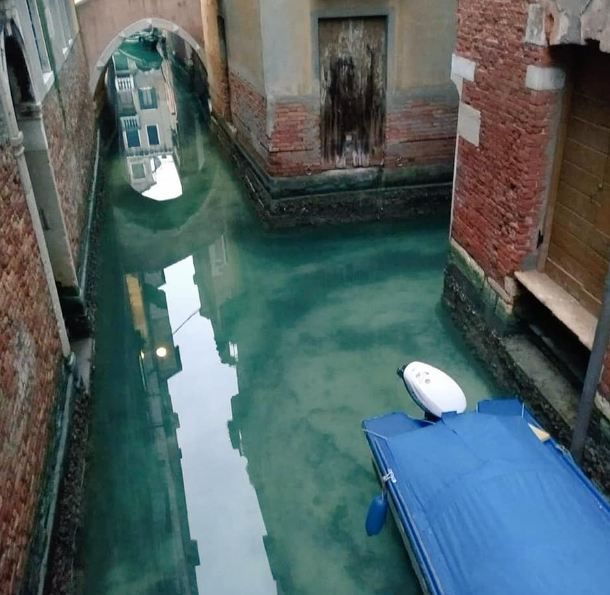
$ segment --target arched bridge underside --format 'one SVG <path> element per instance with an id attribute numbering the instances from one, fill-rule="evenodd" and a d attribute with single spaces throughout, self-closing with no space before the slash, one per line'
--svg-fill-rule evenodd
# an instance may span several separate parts
<path id="1" fill-rule="evenodd" d="M 89 85 L 93 93 L 110 58 L 125 38 L 139 31 L 154 27 L 169 31 L 183 38 L 195 51 L 205 65 L 201 3 L 197 0 L 84 0 L 76 5 L 84 44 L 90 68 Z"/>

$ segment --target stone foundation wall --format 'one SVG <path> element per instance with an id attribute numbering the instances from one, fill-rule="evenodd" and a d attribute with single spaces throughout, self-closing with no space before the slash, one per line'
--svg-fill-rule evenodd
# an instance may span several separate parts
<path id="1" fill-rule="evenodd" d="M 314 225 L 386 220 L 401 220 L 424 216 L 449 215 L 451 192 L 451 186 L 443 172 L 439 176 L 431 175 L 425 178 L 425 183 L 415 184 L 408 176 L 398 179 L 381 171 L 366 169 L 344 172 L 333 171 L 303 176 L 281 177 L 271 177 L 263 168 L 258 160 L 252 158 L 251 151 L 239 143 L 239 135 L 234 136 L 228 128 L 213 118 L 212 127 L 223 149 L 235 164 L 235 172 L 242 179 L 246 190 L 261 220 L 270 227 L 283 228 L 304 225 Z"/>
<path id="2" fill-rule="evenodd" d="M 59 385 L 61 352 L 56 323 L 30 217 L 14 157 L 7 143 L 0 146 L 0 236 L 2 243 L 0 254 L 0 593 L 14 593 L 22 579 L 37 504 L 50 430 L 50 421 Z"/>
<path id="3" fill-rule="evenodd" d="M 287 177 L 305 176 L 334 170 L 333 166 L 323 162 L 320 143 L 320 109 L 318 97 L 275 97 L 272 103 L 252 85 L 232 71 L 230 75 L 232 119 L 240 142 L 255 158 L 268 175 L 275 177 Z M 431 170 L 444 170 L 446 180 L 450 179 L 454 159 L 457 110 L 454 90 L 447 88 L 401 93 L 388 99 L 388 111 L 386 119 L 384 169 L 410 171 L 414 183 L 423 183 Z"/>
<path id="4" fill-rule="evenodd" d="M 68 57 L 62 68 L 55 85 L 48 93 L 43 103 L 43 116 L 52 164 L 64 214 L 74 261 L 79 263 L 81 234 L 86 223 L 87 199 L 94 157 L 95 135 L 95 107 L 88 88 L 88 69 L 80 34 L 75 40 Z"/>
<path id="5" fill-rule="evenodd" d="M 570 445 L 579 399 L 579 392 L 563 375 L 556 363 L 533 343 L 525 328 L 520 328 L 503 301 L 480 269 L 465 261 L 461 253 L 452 247 L 444 281 L 443 302 L 448 307 L 455 322 L 462 331 L 467 341 L 485 365 L 493 374 L 503 393 L 507 395 L 518 395 L 548 431 L 568 449 Z M 610 421 L 599 406 L 594 408 L 589 434 L 586 444 L 583 468 L 606 492 L 610 494 Z"/>

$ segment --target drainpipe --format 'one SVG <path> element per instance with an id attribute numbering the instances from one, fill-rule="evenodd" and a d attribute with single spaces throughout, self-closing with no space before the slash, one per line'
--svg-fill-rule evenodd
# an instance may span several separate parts
<path id="1" fill-rule="evenodd" d="M 586 438 L 594 404 L 594 400 L 610 336 L 610 268 L 606 277 L 602 306 L 596 329 L 594 340 L 589 360 L 577 414 L 571 447 L 571 451 L 576 462 L 581 463 L 583 457 Z"/>
<path id="2" fill-rule="evenodd" d="M 23 135 L 18 126 L 15 114 L 6 67 L 6 58 L 4 46 L 4 36 L 2 36 L 1 42 L 0 71 L 0 103 L 9 133 L 10 143 L 17 163 L 20 176 L 38 247 L 57 325 L 63 357 L 68 358 L 71 352 L 69 341 L 62 313 L 57 290 L 42 226 L 25 157 L 23 142 Z"/>

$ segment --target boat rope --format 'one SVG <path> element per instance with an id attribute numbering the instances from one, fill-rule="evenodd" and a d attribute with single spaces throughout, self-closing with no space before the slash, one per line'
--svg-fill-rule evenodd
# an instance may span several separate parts
<path id="1" fill-rule="evenodd" d="M 391 483 L 396 483 L 396 479 L 392 470 L 393 469 L 388 469 L 388 472 L 384 475 L 381 477 L 384 486 L 389 481 L 393 482 Z"/>

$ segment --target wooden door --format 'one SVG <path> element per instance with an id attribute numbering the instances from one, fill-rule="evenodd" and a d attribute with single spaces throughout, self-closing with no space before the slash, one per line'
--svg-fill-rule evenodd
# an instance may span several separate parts
<path id="1" fill-rule="evenodd" d="M 326 165 L 339 168 L 364 167 L 382 164 L 385 121 L 386 51 L 386 19 L 382 17 L 365 18 L 321 19 L 319 24 L 320 102 L 321 100 L 320 129 L 322 159 Z"/>
<path id="2" fill-rule="evenodd" d="M 577 299 L 586 308 L 597 316 L 600 307 L 604 282 L 609 265 L 610 243 L 610 56 L 592 47 L 581 50 L 576 64 L 572 99 L 567 126 L 565 145 L 560 168 L 559 180 L 545 272 Z"/>

